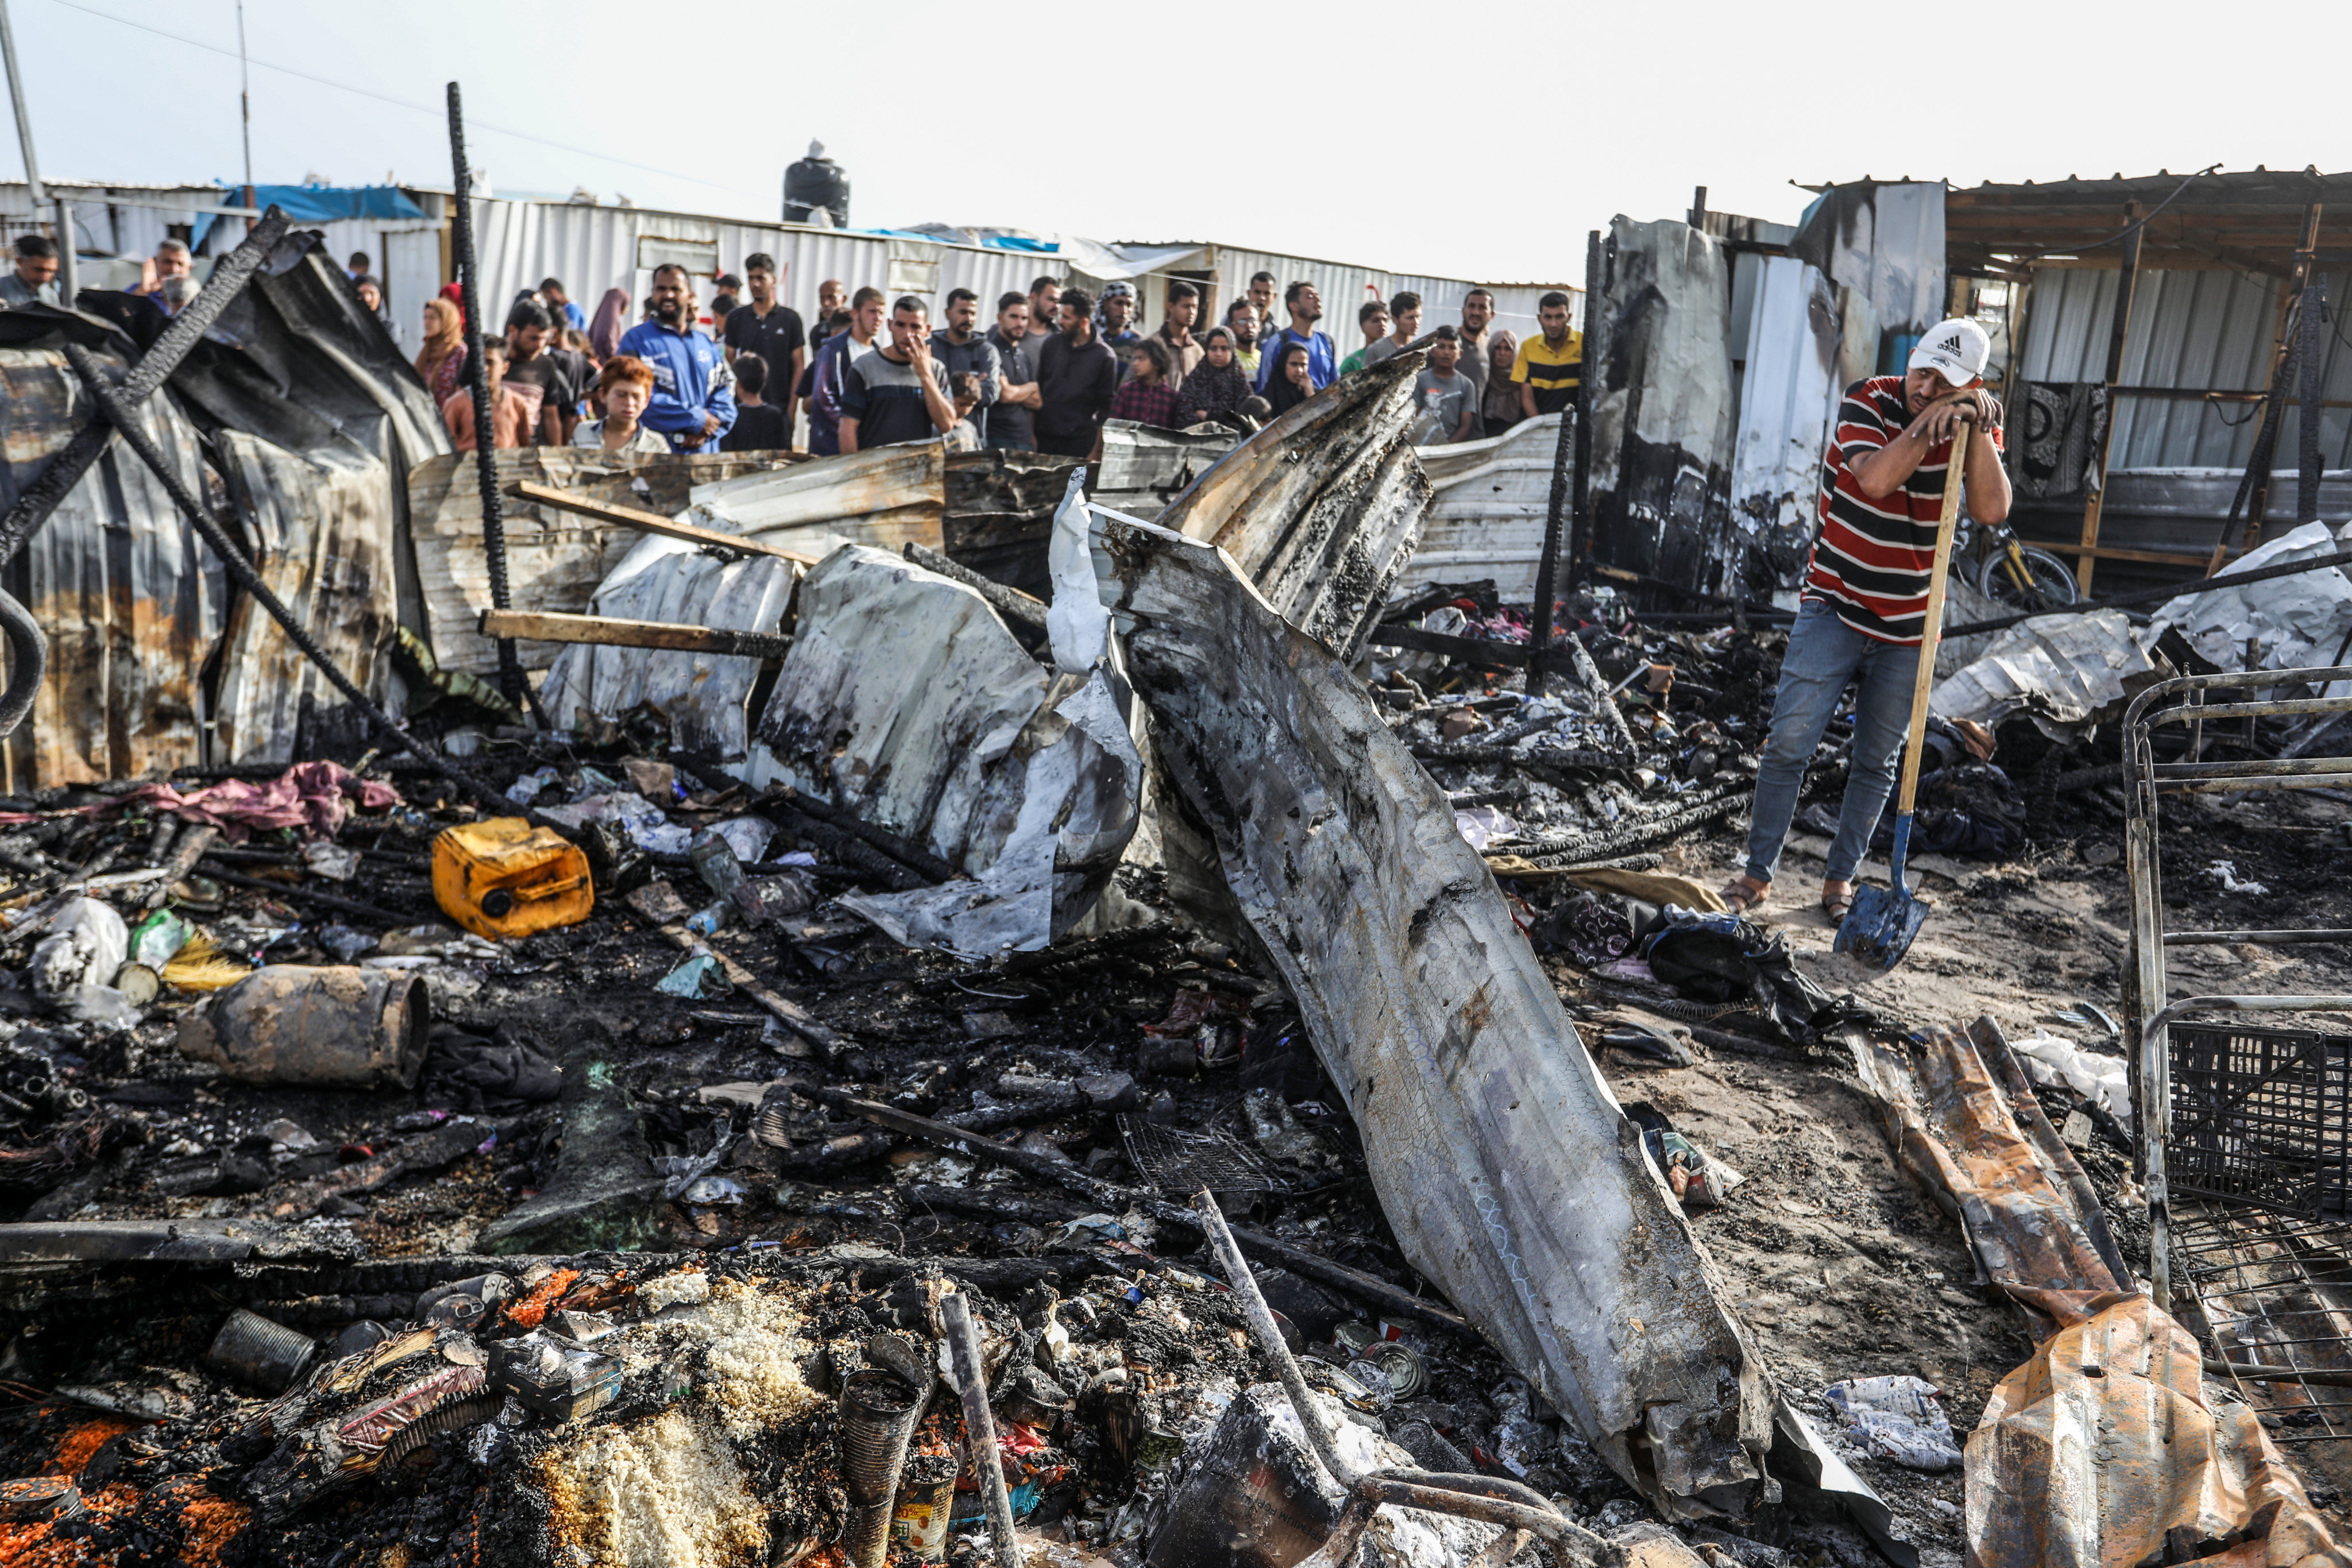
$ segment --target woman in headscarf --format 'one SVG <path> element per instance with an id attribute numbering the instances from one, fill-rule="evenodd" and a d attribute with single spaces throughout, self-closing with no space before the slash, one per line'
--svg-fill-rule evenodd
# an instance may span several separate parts
<path id="1" fill-rule="evenodd" d="M 1184 379 L 1179 389 L 1179 412 L 1187 425 L 1215 420 L 1238 408 L 1243 400 L 1253 395 L 1252 386 L 1237 358 L 1234 335 L 1225 326 L 1212 328 L 1203 340 L 1204 358 Z"/>
<path id="2" fill-rule="evenodd" d="M 614 287 L 604 293 L 593 316 L 588 335 L 590 351 L 599 362 L 610 359 L 618 353 L 621 338 L 630 326 L 631 298 L 627 290 Z"/>
<path id="3" fill-rule="evenodd" d="M 467 356 L 459 310 L 444 298 L 436 297 L 425 302 L 424 309 L 424 344 L 415 362 L 415 369 L 426 384 L 437 407 L 456 394 Z"/>
<path id="4" fill-rule="evenodd" d="M 1516 358 L 1516 337 L 1509 331 L 1497 328 L 1490 335 L 1488 346 L 1490 369 L 1483 411 L 1483 434 L 1490 437 L 1501 435 L 1523 418 L 1518 398 L 1518 390 L 1511 376 Z"/>
<path id="5" fill-rule="evenodd" d="M 1316 390 L 1312 383 L 1307 347 L 1305 343 L 1293 341 L 1285 344 L 1274 372 L 1269 377 L 1265 396 L 1274 415 L 1278 416 L 1313 395 Z"/>

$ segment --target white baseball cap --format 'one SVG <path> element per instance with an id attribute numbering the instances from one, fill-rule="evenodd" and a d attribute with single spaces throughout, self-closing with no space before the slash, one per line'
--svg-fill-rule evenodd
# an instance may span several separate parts
<path id="1" fill-rule="evenodd" d="M 1980 377 L 1989 359 L 1990 345 L 1987 333 L 1973 320 L 1958 318 L 1946 320 L 1928 331 L 1911 353 L 1908 369 L 1932 368 L 1956 387 L 1965 386 Z"/>

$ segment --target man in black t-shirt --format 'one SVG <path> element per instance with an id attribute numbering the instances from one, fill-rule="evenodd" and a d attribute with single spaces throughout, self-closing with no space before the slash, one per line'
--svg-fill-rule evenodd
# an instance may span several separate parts
<path id="1" fill-rule="evenodd" d="M 725 317 L 722 334 L 725 352 L 730 363 L 743 353 L 756 353 L 765 362 L 769 384 L 780 392 L 775 405 L 781 409 L 789 447 L 794 414 L 795 394 L 806 359 L 806 340 L 803 321 L 796 312 L 778 300 L 776 291 L 782 278 L 772 256 L 756 252 L 745 259 L 745 277 L 751 298 Z"/>
<path id="2" fill-rule="evenodd" d="M 547 310 L 528 298 L 516 302 L 507 320 L 508 366 L 505 378 L 508 384 L 540 388 L 540 409 L 531 445 L 567 446 L 577 419 L 576 406 L 584 392 L 571 363 L 548 348 L 553 321 Z"/>

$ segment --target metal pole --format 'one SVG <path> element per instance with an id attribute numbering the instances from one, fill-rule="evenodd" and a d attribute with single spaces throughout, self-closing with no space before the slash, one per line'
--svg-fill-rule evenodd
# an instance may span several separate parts
<path id="1" fill-rule="evenodd" d="M 941 1313 L 964 1415 L 965 1440 L 975 1479 L 986 1508 L 1000 1568 L 1022 1568 L 1022 1556 L 988 1397 L 981 1342 L 963 1292 L 956 1291 L 941 1300 Z"/>
<path id="2" fill-rule="evenodd" d="M 2140 227 L 2132 227 L 2122 240 L 2118 278 L 2104 382 L 2106 398 L 2106 415 L 2094 455 L 2096 480 L 2084 506 L 2075 574 L 2082 592 L 2087 597 L 2095 574 L 2113 435 L 2120 416 L 2116 390 L 2121 384 L 2142 234 Z M 2140 216 L 2139 203 L 2126 204 L 2126 221 L 2136 224 Z"/>
<path id="3" fill-rule="evenodd" d="M 236 10 L 240 68 L 240 103 L 245 193 L 245 205 L 253 205 L 254 184 L 250 141 L 249 73 L 247 62 L 243 0 L 238 0 Z"/>
<path id="4" fill-rule="evenodd" d="M 5 59 L 5 69 L 15 115 L 30 200 L 37 209 L 43 201 L 52 201 L 58 240 L 58 291 L 60 302 L 70 309 L 78 291 L 78 272 L 73 216 L 70 203 L 48 191 L 40 176 L 29 118 L 29 109 L 23 88 L 5 0 L 0 0 L 0 59 Z"/>
<path id="5" fill-rule="evenodd" d="M 2299 340 L 2301 404 L 2298 436 L 2299 462 L 2297 522 L 2317 521 L 2320 514 L 2319 494 L 2322 470 L 2321 402 L 2321 374 L 2324 345 L 2319 332 L 2326 309 L 2325 272 L 2314 266 L 2302 299 Z"/>
<path id="6" fill-rule="evenodd" d="M 470 208 L 469 167 L 465 146 L 459 83 L 447 84 L 447 110 L 454 171 L 454 231 L 467 356 L 463 371 L 473 406 L 477 466 L 486 555 L 493 608 L 511 609 L 501 498 L 496 460 L 494 412 L 486 376 L 483 322 Z M 497 641 L 499 689 L 520 710 L 526 700 L 527 686 L 511 637 Z"/>
<path id="7" fill-rule="evenodd" d="M 0 0 L 0 59 L 5 59 L 5 68 L 15 116 L 30 201 L 37 205 L 48 198 L 38 170 L 29 118 L 29 110 L 23 89 L 5 0 Z"/>
<path id="8" fill-rule="evenodd" d="M 1572 582 L 1582 580 L 1584 565 L 1595 548 L 1590 504 L 1590 487 L 1591 462 L 1591 416 L 1594 360 L 1591 352 L 1591 312 L 1600 295 L 1601 267 L 1601 234 L 1589 230 L 1584 296 L 1586 353 L 1580 367 L 1578 393 L 1575 399 L 1576 428 L 1572 500 Z"/>

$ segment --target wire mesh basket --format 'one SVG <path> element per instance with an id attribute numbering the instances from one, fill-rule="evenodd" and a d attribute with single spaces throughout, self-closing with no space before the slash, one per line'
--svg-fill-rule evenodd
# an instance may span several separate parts
<path id="1" fill-rule="evenodd" d="M 2166 1154 L 2168 1182 L 2175 1191 L 2314 1218 L 2344 1215 L 2347 1209 L 2347 1127 L 2352 1112 L 2352 1035 L 2184 1021 L 2169 1025 L 2170 1124 Z"/>
<path id="2" fill-rule="evenodd" d="M 1253 1149 L 1215 1130 L 1196 1131 L 1156 1124 L 1139 1113 L 1120 1113 L 1116 1120 L 1131 1163 L 1147 1184 L 1167 1193 L 1188 1194 L 1204 1186 L 1215 1192 L 1281 1192 L 1286 1184 L 1275 1177 Z"/>

